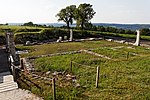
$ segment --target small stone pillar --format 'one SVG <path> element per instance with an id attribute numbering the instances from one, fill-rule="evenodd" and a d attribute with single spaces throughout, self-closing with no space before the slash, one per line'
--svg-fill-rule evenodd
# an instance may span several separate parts
<path id="1" fill-rule="evenodd" d="M 64 36 L 64 40 L 67 40 L 67 36 Z"/>
<path id="2" fill-rule="evenodd" d="M 19 61 L 17 56 L 16 53 L 15 46 L 14 37 L 14 33 L 10 32 L 8 33 L 6 33 L 6 46 L 8 50 L 8 52 L 11 54 L 9 55 L 13 55 L 12 56 L 15 64 L 16 63 Z"/>
<path id="3" fill-rule="evenodd" d="M 140 46 L 140 31 L 138 30 L 136 30 L 137 34 L 136 41 L 134 44 L 136 46 Z"/>
<path id="4" fill-rule="evenodd" d="M 68 41 L 73 41 L 73 31 L 74 30 L 70 29 L 70 40 Z"/>
<path id="5" fill-rule="evenodd" d="M 62 37 L 60 36 L 58 40 L 57 41 L 57 42 L 61 42 L 62 41 Z"/>
<path id="6" fill-rule="evenodd" d="M 9 33 L 7 33 L 5 34 L 6 42 L 6 51 L 9 52 L 10 52 L 9 49 L 9 44 L 10 46 L 9 42 L 10 44 L 9 39 Z"/>
<path id="7" fill-rule="evenodd" d="M 59 39 L 61 43 L 62 40 L 62 37 L 60 35 Z"/>

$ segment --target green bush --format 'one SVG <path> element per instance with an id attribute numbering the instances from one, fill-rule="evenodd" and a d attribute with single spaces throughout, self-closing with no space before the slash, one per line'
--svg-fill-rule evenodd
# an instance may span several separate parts
<path id="1" fill-rule="evenodd" d="M 20 31 L 27 31 L 28 32 L 21 32 L 20 32 L 16 34 L 15 35 L 15 42 L 18 43 L 25 43 L 27 41 L 35 42 L 36 41 L 50 40 L 54 40 L 56 41 L 60 36 L 64 37 L 65 36 L 70 37 L 70 32 L 68 30 L 52 28 L 53 29 L 43 29 L 39 31 L 41 32 L 35 32 L 33 31 L 38 31 L 40 30 L 36 30 L 32 29 L 31 32 L 29 32 L 27 30 L 25 30 L 21 29 Z M 76 30 L 72 32 L 75 33 L 72 35 L 74 35 L 73 37 L 78 39 L 79 38 L 85 38 L 95 36 L 91 34 L 91 32 L 79 30 L 81 31 L 79 31 Z"/>
<path id="2" fill-rule="evenodd" d="M 5 36 L 0 36 L 0 45 L 5 43 Z"/>
<path id="3" fill-rule="evenodd" d="M 19 28 L 14 31 L 16 32 L 38 32 L 42 30 L 43 29 L 37 28 L 30 29 L 28 28 Z"/>
<path id="4" fill-rule="evenodd" d="M 74 31 L 73 34 L 74 32 L 74 38 L 85 38 L 92 37 L 92 34 L 90 32 L 82 30 L 78 31 Z"/>
<path id="5" fill-rule="evenodd" d="M 31 32 L 21 32 L 23 33 L 15 34 L 15 42 L 18 43 L 25 43 L 27 41 L 33 41 L 33 42 L 39 39 L 39 33 Z"/>

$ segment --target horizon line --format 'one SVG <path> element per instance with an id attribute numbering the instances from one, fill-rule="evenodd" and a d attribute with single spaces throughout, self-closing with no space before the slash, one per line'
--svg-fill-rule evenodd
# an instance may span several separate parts
<path id="1" fill-rule="evenodd" d="M 129 25 L 127 24 L 131 25 L 130 24 L 134 25 L 132 24 L 137 25 L 135 24 L 141 25 L 139 24 L 144 25 L 149 25 L 150 23 L 122 23 L 108 22 L 92 22 L 92 24 L 124 24 Z M 59 22 L 41 22 L 35 23 L 33 22 L 33 24 L 67 24 L 62 22 L 61 23 Z M 0 23 L 1 24 L 21 24 L 31 22 L 33 21 L 27 21 L 29 22 L 12 22 L 4 23 Z M 73 23 L 73 25 L 75 24 L 77 23 Z"/>

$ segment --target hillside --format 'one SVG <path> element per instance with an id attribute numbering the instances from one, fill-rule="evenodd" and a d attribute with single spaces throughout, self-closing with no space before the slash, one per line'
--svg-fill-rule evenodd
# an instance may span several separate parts
<path id="1" fill-rule="evenodd" d="M 125 29 L 135 30 L 145 28 L 150 28 L 150 24 L 117 24 L 103 23 L 93 23 L 94 25 L 99 26 L 104 26 L 109 27 L 107 26 L 112 27 L 113 27 Z"/>

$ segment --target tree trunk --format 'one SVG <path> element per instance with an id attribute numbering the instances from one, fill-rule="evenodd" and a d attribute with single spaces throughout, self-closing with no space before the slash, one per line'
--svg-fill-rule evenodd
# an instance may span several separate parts
<path id="1" fill-rule="evenodd" d="M 69 22 L 67 22 L 67 28 L 70 29 Z"/>
<path id="2" fill-rule="evenodd" d="M 76 24 L 76 28 L 79 28 L 80 24 L 80 23 L 77 19 Z"/>
<path id="3" fill-rule="evenodd" d="M 81 28 L 83 31 L 84 27 L 84 22 L 82 22 L 81 24 Z"/>

